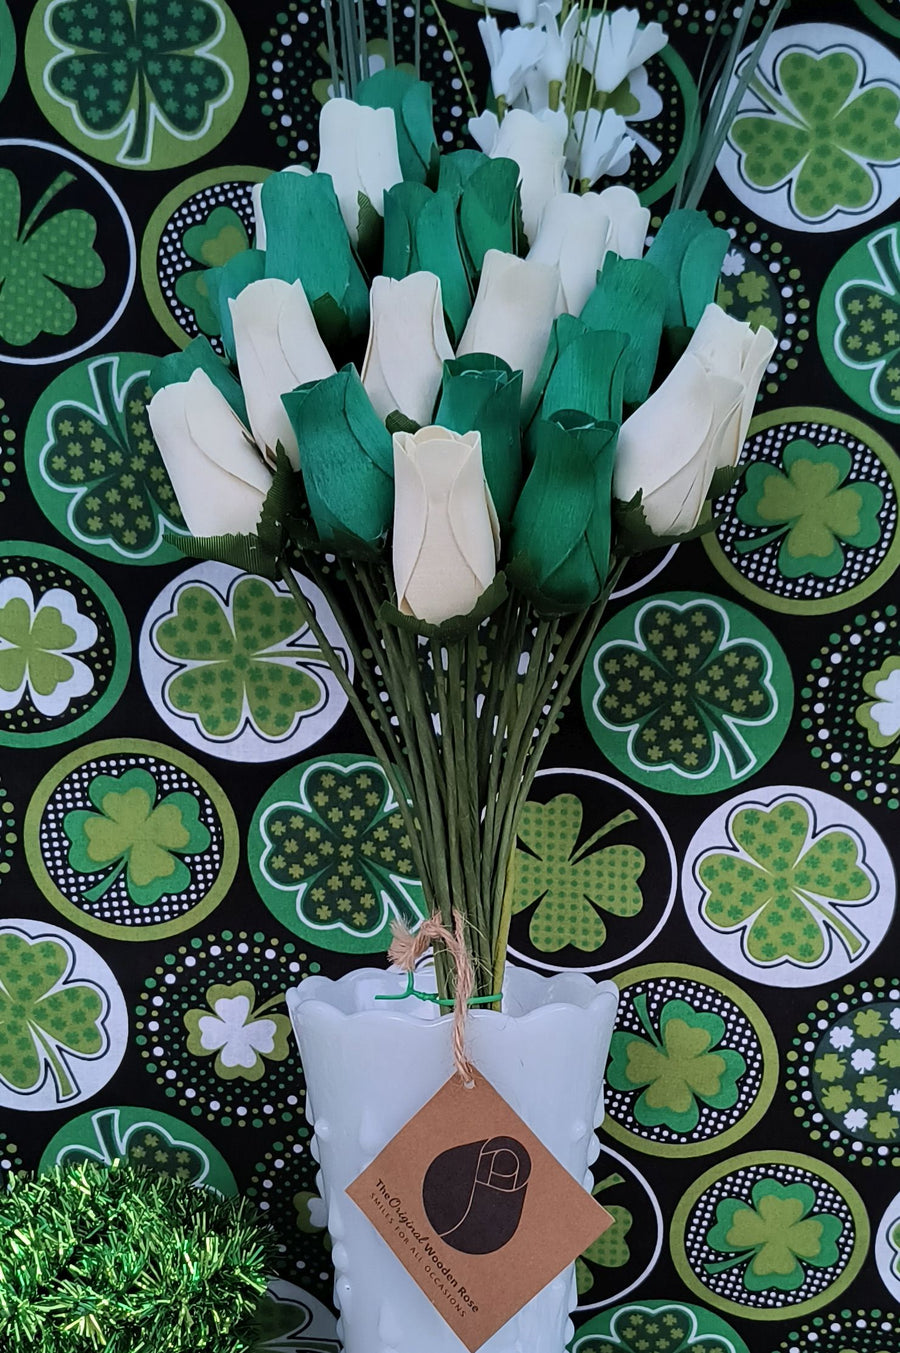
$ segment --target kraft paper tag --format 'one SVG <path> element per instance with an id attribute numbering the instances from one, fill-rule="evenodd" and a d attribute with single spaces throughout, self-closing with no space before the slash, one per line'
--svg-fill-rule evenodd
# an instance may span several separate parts
<path id="1" fill-rule="evenodd" d="M 613 1223 L 615 1219 L 574 1180 L 486 1080 L 476 1072 L 476 1085 L 466 1090 L 455 1076 L 412 1118 L 346 1190 L 470 1352 L 479 1348 Z"/>

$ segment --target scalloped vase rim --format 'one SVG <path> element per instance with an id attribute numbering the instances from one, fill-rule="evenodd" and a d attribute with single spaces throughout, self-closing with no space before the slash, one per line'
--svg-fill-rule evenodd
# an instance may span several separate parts
<path id="1" fill-rule="evenodd" d="M 345 1019 L 372 1018 L 407 1021 L 412 1018 L 418 1024 L 445 1028 L 453 1019 L 453 1012 L 437 1013 L 439 1009 L 433 1002 L 417 1001 L 414 997 L 407 1001 L 370 1002 L 362 1008 L 348 1009 L 339 1004 L 340 997 L 361 992 L 362 987 L 386 986 L 390 989 L 402 984 L 407 975 L 397 969 L 356 968 L 336 979 L 320 974 L 312 974 L 285 992 L 288 1010 L 303 1007 L 305 1011 Z M 505 996 L 513 996 L 523 1004 L 527 1004 L 525 988 L 537 995 L 557 985 L 569 988 L 573 997 L 581 995 L 583 999 L 538 1000 L 525 1010 L 470 1008 L 467 1018 L 478 1021 L 501 1018 L 520 1024 L 555 1010 L 587 1012 L 598 1003 L 613 995 L 618 1000 L 618 987 L 610 980 L 597 982 L 587 974 L 576 972 L 542 974 L 508 962 L 503 990 Z M 422 982 L 423 973 L 419 970 L 416 981 Z M 328 999 L 329 992 L 339 999 Z"/>

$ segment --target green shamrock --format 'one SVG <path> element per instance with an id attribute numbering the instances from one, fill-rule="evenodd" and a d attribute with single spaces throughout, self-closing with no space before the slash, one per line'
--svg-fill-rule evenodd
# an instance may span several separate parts
<path id="1" fill-rule="evenodd" d="M 628 1208 L 620 1204 L 603 1204 L 614 1219 L 614 1224 L 606 1229 L 583 1253 L 576 1262 L 576 1284 L 579 1295 L 586 1293 L 595 1285 L 596 1277 L 590 1266 L 606 1269 L 623 1267 L 629 1262 L 630 1250 L 626 1237 L 633 1223 L 633 1216 Z M 625 1183 L 623 1176 L 615 1173 L 595 1183 L 591 1194 L 596 1198 L 608 1189 Z"/>
<path id="2" fill-rule="evenodd" d="M 226 1080 L 245 1079 L 255 1083 L 265 1075 L 266 1060 L 285 1061 L 289 1055 L 290 1020 L 287 1015 L 270 1013 L 273 1006 L 284 1003 L 284 994 L 280 993 L 257 1007 L 255 987 L 250 981 L 241 980 L 230 985 L 212 985 L 206 993 L 207 1008 L 190 1009 L 183 1018 L 189 1035 L 186 1045 L 189 1052 L 198 1057 L 207 1057 L 215 1053 L 214 1069 L 217 1075 Z"/>
<path id="3" fill-rule="evenodd" d="M 760 549 L 781 538 L 777 564 L 784 577 L 795 579 L 809 574 L 824 578 L 836 577 L 845 566 L 844 544 L 860 550 L 872 548 L 881 539 L 881 525 L 877 517 L 884 504 L 884 494 L 876 485 L 862 480 L 844 484 L 853 467 L 852 453 L 836 443 L 820 447 L 800 438 L 785 446 L 782 456 L 783 471 L 772 464 L 752 463 L 746 472 L 745 488 L 736 508 L 738 518 L 749 526 L 775 528 L 738 544 L 737 549 L 742 554 Z"/>
<path id="4" fill-rule="evenodd" d="M 749 807 L 739 809 L 728 822 L 728 834 L 736 849 L 703 854 L 696 871 L 704 892 L 701 914 L 711 927 L 722 932 L 742 930 L 742 945 L 750 960 L 766 964 L 788 959 L 802 966 L 816 966 L 830 950 L 832 932 L 838 936 L 852 959 L 865 947 L 865 938 L 845 919 L 844 906 L 866 903 L 878 885 L 864 865 L 861 843 L 850 831 L 834 827 L 816 836 L 814 810 L 802 800 L 785 798 L 768 809 Z"/>
<path id="5" fill-rule="evenodd" d="M 161 652 L 184 666 L 166 681 L 165 697 L 177 713 L 194 716 L 206 735 L 216 738 L 231 738 L 246 720 L 245 706 L 254 727 L 266 738 L 285 738 L 296 725 L 299 718 L 321 708 L 327 696 L 325 684 L 311 669 L 328 667 L 325 658 L 316 646 L 296 644 L 299 622 L 295 602 L 261 577 L 242 577 L 234 587 L 229 606 L 213 589 L 201 583 L 189 584 L 178 590 L 174 612 L 156 626 L 154 640 Z"/>
<path id="6" fill-rule="evenodd" d="M 92 781 L 87 794 L 97 810 L 76 809 L 67 813 L 62 824 L 70 844 L 68 862 L 71 868 L 82 874 L 94 874 L 109 869 L 97 884 L 83 894 L 86 900 L 95 901 L 104 895 L 124 870 L 128 897 L 137 907 L 156 904 L 163 896 L 181 894 L 191 885 L 192 873 L 182 857 L 203 853 L 211 843 L 209 829 L 199 819 L 199 802 L 192 793 L 176 791 L 159 798 L 157 782 L 147 770 L 137 767 L 119 776 L 98 775 Z"/>
<path id="7" fill-rule="evenodd" d="M 293 1298 L 281 1299 L 268 1292 L 256 1308 L 249 1333 L 252 1342 L 248 1353 L 340 1353 L 340 1344 L 334 1340 L 303 1335 L 313 1323 L 313 1313 L 301 1299 Z"/>
<path id="8" fill-rule="evenodd" d="M 773 1178 L 757 1180 L 751 1192 L 752 1206 L 740 1198 L 725 1198 L 718 1203 L 715 1223 L 706 1236 L 708 1247 L 730 1255 L 725 1261 L 706 1264 L 707 1272 L 716 1274 L 745 1264 L 742 1280 L 746 1291 L 755 1293 L 770 1290 L 792 1292 L 802 1286 L 806 1277 L 804 1265 L 827 1269 L 838 1261 L 837 1242 L 844 1228 L 840 1218 L 827 1214 L 812 1214 L 817 1201 L 814 1189 L 806 1183 L 783 1185 Z"/>
<path id="9" fill-rule="evenodd" d="M 27 689 L 32 702 L 41 713 L 51 717 L 63 713 L 72 699 L 91 691 L 94 681 L 90 668 L 73 654 L 90 649 L 96 640 L 97 632 L 94 622 L 78 613 L 73 596 L 54 588 L 35 601 L 29 585 L 17 579 L 6 579 L 0 587 L 0 707 L 7 709 L 14 707 Z"/>
<path id="10" fill-rule="evenodd" d="M 121 132 L 124 148 L 120 157 L 130 165 L 147 164 L 152 156 L 155 123 L 159 122 L 177 137 L 196 138 L 208 127 L 214 107 L 230 93 L 231 79 L 227 65 L 209 51 L 222 36 L 222 15 L 218 6 L 204 0 L 106 0 L 83 0 L 51 6 L 46 19 L 48 36 L 63 53 L 52 60 L 45 73 L 50 93 L 71 108 L 89 135 L 106 138 Z"/>
<path id="11" fill-rule="evenodd" d="M 726 259 L 716 293 L 716 303 L 734 318 L 749 323 L 754 329 L 767 328 L 777 335 L 780 331 L 783 317 L 782 304 L 771 275 L 767 272 L 765 264 L 752 254 L 740 250 L 738 266 L 742 269 L 738 274 L 727 271 L 728 259 L 738 251 L 732 250 Z"/>
<path id="12" fill-rule="evenodd" d="M 391 806 L 392 793 L 381 768 L 368 762 L 361 765 L 313 764 L 300 778 L 295 802 L 276 804 L 261 823 L 266 847 L 262 865 L 264 876 L 277 887 L 295 894 L 297 913 L 316 932 L 339 928 L 358 936 L 372 935 L 385 927 L 392 914 L 416 927 L 424 915 L 410 844 L 400 813 Z"/>
<path id="13" fill-rule="evenodd" d="M 599 650 L 596 670 L 603 683 L 594 706 L 603 721 L 616 729 L 634 729 L 629 745 L 631 757 L 640 765 L 651 768 L 669 767 L 687 776 L 698 777 L 714 770 L 723 749 L 735 778 L 741 778 L 755 765 L 755 757 L 740 731 L 746 725 L 763 724 L 771 718 L 777 701 L 768 676 L 769 659 L 760 645 L 751 639 L 729 640 L 727 616 L 708 600 L 682 605 L 659 600 L 640 610 L 636 625 L 635 641 L 613 641 Z"/>
<path id="14" fill-rule="evenodd" d="M 209 1171 L 209 1161 L 205 1154 L 195 1146 L 175 1139 L 162 1127 L 152 1122 L 135 1124 L 123 1133 L 120 1127 L 118 1109 L 105 1109 L 93 1114 L 91 1122 L 98 1146 L 74 1144 L 61 1149 L 56 1160 L 56 1165 L 70 1165 L 86 1161 L 109 1165 L 118 1159 L 188 1183 L 201 1183 Z"/>
<path id="15" fill-rule="evenodd" d="M 199 331 L 211 337 L 222 334 L 218 311 L 211 305 L 206 276 L 208 269 L 224 266 L 235 254 L 249 249 L 249 238 L 240 216 L 232 207 L 218 204 L 204 221 L 186 230 L 182 242 L 185 253 L 201 266 L 182 272 L 176 279 L 174 288 L 176 296 L 183 306 L 192 311 Z"/>
<path id="16" fill-rule="evenodd" d="M 119 356 L 103 357 L 91 361 L 86 369 L 91 391 L 90 404 L 57 401 L 48 417 L 48 440 L 41 454 L 41 472 L 51 485 L 72 497 L 66 514 L 74 532 L 88 544 L 112 543 L 129 558 L 143 558 L 156 548 L 164 530 L 183 526 L 182 514 L 148 423 L 146 407 L 151 395 L 144 370 L 119 383 Z"/>
<path id="17" fill-rule="evenodd" d="M 602 948 L 608 931 L 600 911 L 625 919 L 637 915 L 643 907 L 643 895 L 638 881 L 645 867 L 645 855 L 633 845 L 619 844 L 595 849 L 597 842 L 620 826 L 637 820 L 633 811 L 624 812 L 601 827 L 577 850 L 584 809 L 578 796 L 562 793 L 545 805 L 529 801 L 523 809 L 517 835 L 523 847 L 516 850 L 512 911 L 517 914 L 537 903 L 528 927 L 531 941 L 541 952 L 556 952 L 569 944 L 589 953 Z"/>
<path id="18" fill-rule="evenodd" d="M 90 289 L 99 286 L 105 278 L 105 265 L 93 247 L 97 226 L 94 217 L 82 209 L 68 208 L 51 216 L 38 226 L 37 222 L 55 196 L 76 180 L 72 173 L 62 172 L 38 199 L 25 222 L 21 225 L 21 193 L 18 179 L 12 171 L 0 168 L 0 337 L 14 347 L 25 347 L 42 334 L 67 335 L 77 323 L 76 307 L 61 288 Z"/>
<path id="19" fill-rule="evenodd" d="M 67 945 L 50 939 L 33 940 L 9 931 L 0 934 L 0 1078 L 15 1091 L 27 1093 L 39 1087 L 48 1071 L 54 1078 L 60 1104 L 78 1095 L 79 1089 L 64 1054 L 68 1052 L 80 1058 L 95 1058 L 104 1052 L 109 1042 L 104 1028 L 105 1004 L 102 992 L 91 983 L 70 981 L 75 959 Z"/>
<path id="20" fill-rule="evenodd" d="M 722 1018 L 713 1012 L 697 1011 L 684 1000 L 668 1000 L 660 1013 L 658 1034 L 648 1014 L 646 994 L 637 995 L 633 1005 L 648 1038 L 621 1029 L 613 1034 L 607 1080 L 614 1089 L 630 1094 L 643 1087 L 633 1110 L 638 1122 L 647 1127 L 662 1125 L 676 1133 L 691 1133 L 700 1119 L 699 1100 L 713 1109 L 730 1109 L 738 1102 L 738 1081 L 747 1069 L 744 1057 L 733 1049 L 719 1047 L 726 1027 Z"/>
<path id="21" fill-rule="evenodd" d="M 900 93 L 882 83 L 865 85 L 865 71 L 856 52 L 840 51 L 817 56 L 808 51 L 786 48 L 777 59 L 771 85 L 758 74 L 750 81 L 750 87 L 771 112 L 740 114 L 731 126 L 730 139 L 742 158 L 741 171 L 747 183 L 765 192 L 790 181 L 790 201 L 797 215 L 808 221 L 822 221 L 838 209 L 857 213 L 871 206 L 880 186 L 870 166 L 893 164 L 900 160 Z"/>
<path id="22" fill-rule="evenodd" d="M 688 1307 L 669 1302 L 649 1301 L 618 1307 L 609 1319 L 608 1333 L 589 1334 L 577 1339 L 572 1346 L 572 1353 L 734 1353 L 734 1344 L 717 1333 L 699 1333 L 697 1314 Z"/>
<path id="23" fill-rule="evenodd" d="M 872 699 L 861 704 L 855 711 L 856 721 L 865 729 L 870 745 L 880 750 L 889 748 L 900 739 L 900 655 L 894 655 L 886 659 L 880 668 L 865 675 L 862 683 L 863 689 Z M 889 764 L 900 765 L 900 745 L 889 759 Z"/>
<path id="24" fill-rule="evenodd" d="M 870 395 L 876 407 L 890 413 L 900 411 L 900 265 L 896 228 L 891 226 L 870 239 L 866 246 L 877 280 L 856 278 L 840 288 L 834 301 L 839 322 L 835 337 L 835 349 L 842 361 L 854 370 L 871 370 Z"/>

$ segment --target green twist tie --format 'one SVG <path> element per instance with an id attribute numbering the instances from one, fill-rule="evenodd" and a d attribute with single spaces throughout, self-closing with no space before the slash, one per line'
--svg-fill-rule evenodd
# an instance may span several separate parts
<path id="1" fill-rule="evenodd" d="M 432 1003 L 444 1007 L 452 1007 L 456 1004 L 454 998 L 441 998 L 435 993 L 425 992 L 417 990 L 414 985 L 414 972 L 407 973 L 408 983 L 406 991 L 395 995 L 381 994 L 375 996 L 374 1000 L 392 1001 L 403 1000 L 409 997 L 413 997 L 419 1000 Z M 502 998 L 500 993 L 486 996 L 470 998 L 467 1003 L 469 1007 L 494 1003 Z"/>

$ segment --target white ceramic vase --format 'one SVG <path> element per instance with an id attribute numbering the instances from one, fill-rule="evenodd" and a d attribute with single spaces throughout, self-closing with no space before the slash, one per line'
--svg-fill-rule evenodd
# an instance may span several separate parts
<path id="1" fill-rule="evenodd" d="M 405 974 L 362 968 L 336 981 L 315 975 L 287 993 L 287 1002 L 300 1047 L 307 1087 L 307 1116 L 314 1130 L 312 1151 L 321 1168 L 318 1183 L 325 1200 L 336 1275 L 335 1294 L 344 1353 L 463 1353 L 464 1346 L 344 1190 L 452 1074 L 451 1015 L 439 1015 L 437 1007 L 412 998 L 396 1002 L 375 1001 L 376 994 L 397 994 L 406 987 Z M 600 1151 L 595 1132 L 603 1117 L 603 1075 L 617 1007 L 617 990 L 611 982 L 596 983 L 581 973 L 545 977 L 524 968 L 507 967 L 502 1013 L 473 1009 L 468 1020 L 467 1048 L 470 1058 L 568 1172 L 590 1188 L 590 1167 Z M 482 1353 L 563 1353 L 574 1332 L 568 1313 L 577 1304 L 573 1263 L 482 1346 Z"/>

